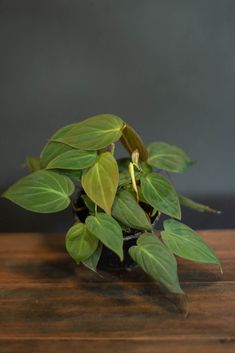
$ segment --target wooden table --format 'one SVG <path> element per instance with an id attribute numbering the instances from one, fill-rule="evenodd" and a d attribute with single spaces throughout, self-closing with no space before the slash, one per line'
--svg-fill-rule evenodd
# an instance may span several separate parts
<path id="1" fill-rule="evenodd" d="M 189 315 L 183 302 L 179 297 L 165 293 L 157 283 L 152 281 L 139 269 L 119 274 L 102 273 L 103 278 L 73 263 L 64 250 L 64 236 L 55 234 L 11 234 L 0 234 L 0 353 L 22 352 L 43 353 L 79 352 L 88 353 L 125 352 L 129 353 L 162 352 L 198 353 L 208 352 L 219 353 L 235 351 L 235 230 L 201 231 L 202 235 L 215 250 L 221 259 L 224 272 L 223 277 L 216 266 L 197 264 L 181 260 L 178 265 L 182 286 L 188 296 L 189 304 Z"/>

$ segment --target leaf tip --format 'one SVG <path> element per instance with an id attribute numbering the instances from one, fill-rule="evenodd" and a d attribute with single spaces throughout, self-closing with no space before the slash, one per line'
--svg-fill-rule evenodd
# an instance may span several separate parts
<path id="1" fill-rule="evenodd" d="M 219 267 L 221 275 L 223 275 L 223 270 L 221 264 L 219 262 L 218 266 L 219 264 Z"/>
<path id="2" fill-rule="evenodd" d="M 177 294 L 185 296 L 185 293 L 181 287 L 179 285 L 178 291 L 175 293 Z"/>
<path id="3" fill-rule="evenodd" d="M 182 215 L 180 211 L 175 217 L 177 220 L 181 221 L 182 219 Z"/>

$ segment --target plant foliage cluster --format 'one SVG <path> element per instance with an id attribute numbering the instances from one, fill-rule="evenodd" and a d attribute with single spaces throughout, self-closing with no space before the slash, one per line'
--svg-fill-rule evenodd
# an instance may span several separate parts
<path id="1" fill-rule="evenodd" d="M 119 117 L 111 114 L 104 114 L 91 117 L 81 122 L 66 126 L 56 132 L 43 149 L 39 158 L 31 157 L 26 161 L 31 173 L 21 179 L 9 188 L 2 196 L 8 199 L 29 211 L 44 213 L 58 212 L 65 209 L 71 204 L 77 211 L 86 212 L 87 216 L 83 222 L 77 221 L 68 231 L 66 237 L 66 248 L 71 257 L 78 263 L 82 263 L 86 266 L 95 271 L 101 254 L 103 245 L 113 251 L 122 261 L 124 256 L 123 251 L 124 236 L 129 233 L 139 232 L 136 245 L 130 247 L 129 252 L 132 259 L 146 272 L 155 279 L 159 281 L 173 293 L 183 293 L 178 280 L 176 256 L 199 262 L 219 264 L 219 260 L 214 253 L 198 234 L 189 227 L 181 222 L 181 204 L 199 211 L 217 212 L 207 206 L 195 202 L 185 197 L 178 195 L 175 188 L 166 176 L 170 173 L 184 173 L 193 162 L 181 148 L 162 142 L 155 142 L 146 147 L 137 132 Z M 119 139 L 129 153 L 129 158 L 115 159 L 115 144 Z M 153 230 L 161 214 L 169 216 L 163 223 L 163 229 L 160 234 Z M 79 194 L 82 201 L 82 207 L 76 206 L 72 198 L 77 188 L 83 191 Z"/>

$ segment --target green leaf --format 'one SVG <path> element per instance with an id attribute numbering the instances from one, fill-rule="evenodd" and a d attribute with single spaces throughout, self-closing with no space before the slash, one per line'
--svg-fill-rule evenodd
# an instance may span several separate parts
<path id="1" fill-rule="evenodd" d="M 219 264 L 219 260 L 214 253 L 201 237 L 193 230 L 189 227 L 177 221 L 173 220 L 165 220 L 164 223 L 164 229 L 161 233 L 162 238 L 167 247 L 175 254 L 178 256 L 194 261 L 206 263 Z"/>
<path id="2" fill-rule="evenodd" d="M 97 156 L 97 152 L 95 151 L 88 151 L 72 149 L 72 150 L 67 151 L 59 155 L 54 159 L 49 162 L 47 166 L 47 169 L 60 169 L 75 170 L 79 170 L 87 168 L 91 166 L 96 162 Z"/>
<path id="3" fill-rule="evenodd" d="M 97 267 L 102 251 L 103 246 L 101 242 L 99 242 L 99 244 L 97 248 L 93 254 L 90 257 L 83 261 L 82 262 L 86 267 L 95 272 L 96 272 Z"/>
<path id="4" fill-rule="evenodd" d="M 182 205 L 186 207 L 190 208 L 199 212 L 204 212 L 215 213 L 220 214 L 221 212 L 212 208 L 208 206 L 194 201 L 186 197 L 182 196 L 179 195 L 179 200 L 181 204 Z"/>
<path id="5" fill-rule="evenodd" d="M 177 265 L 175 257 L 173 255 L 164 245 L 158 238 L 150 233 L 145 233 L 139 237 L 137 241 L 137 245 L 129 248 L 129 253 L 133 260 L 147 273 L 154 279 L 159 281 L 167 288 L 174 293 L 184 294 L 180 286 L 177 273 Z"/>
<path id="6" fill-rule="evenodd" d="M 82 170 L 75 170 L 59 169 L 54 169 L 53 171 L 59 174 L 61 174 L 75 180 L 75 181 L 77 180 L 81 180 L 82 172 Z"/>
<path id="7" fill-rule="evenodd" d="M 17 182 L 8 189 L 2 196 L 10 200 L 20 206 L 30 211 L 42 213 L 48 213 L 57 212 L 67 208 L 70 203 L 70 199 L 69 197 L 74 191 L 74 184 L 66 177 L 50 171 L 40 170 L 24 177 Z"/>
<path id="8" fill-rule="evenodd" d="M 193 163 L 186 153 L 182 149 L 172 145 L 162 142 L 156 142 L 148 145 L 148 154 L 149 154 L 147 162 L 152 166 L 170 172 L 182 173 L 186 171 L 190 165 L 194 164 Z"/>
<path id="9" fill-rule="evenodd" d="M 86 219 L 86 224 L 89 231 L 94 235 L 108 248 L 114 252 L 119 256 L 121 261 L 123 261 L 123 239 L 122 230 L 120 226 L 116 220 L 111 216 L 104 213 L 99 213 L 95 216 L 88 216 Z"/>
<path id="10" fill-rule="evenodd" d="M 76 124 L 70 124 L 60 129 L 53 135 L 49 141 L 45 146 L 42 151 L 40 155 L 41 163 L 43 167 L 46 167 L 49 163 L 51 161 L 61 154 L 72 149 L 71 147 L 60 142 L 55 142 L 51 140 L 61 138 L 73 128 Z"/>
<path id="11" fill-rule="evenodd" d="M 41 166 L 40 159 L 32 156 L 28 156 L 30 157 L 27 157 L 26 162 L 27 168 L 28 168 L 30 172 L 34 172 L 40 170 L 41 168 Z"/>
<path id="12" fill-rule="evenodd" d="M 131 228 L 136 229 L 143 230 L 147 230 L 151 231 L 152 227 L 144 211 L 137 202 L 131 193 L 125 190 L 121 190 L 116 195 L 112 209 L 112 216 L 125 225 Z"/>
<path id="13" fill-rule="evenodd" d="M 130 184 L 132 181 L 130 174 L 131 173 L 121 172 L 119 175 L 119 186 L 122 186 L 126 184 Z"/>
<path id="14" fill-rule="evenodd" d="M 144 198 L 152 207 L 165 214 L 176 218 L 181 220 L 181 211 L 178 196 L 172 184 L 164 177 L 157 173 L 150 173 L 141 177 L 141 190 L 143 194 Z"/>
<path id="15" fill-rule="evenodd" d="M 153 171 L 152 167 L 148 164 L 146 162 L 142 162 L 141 165 L 142 172 L 145 174 L 150 173 Z"/>
<path id="16" fill-rule="evenodd" d="M 131 126 L 127 125 L 126 125 L 122 132 L 121 141 L 121 142 L 130 154 L 136 150 L 138 150 L 140 158 L 142 161 L 146 161 L 148 157 L 148 152 L 143 141 L 139 135 Z"/>
<path id="17" fill-rule="evenodd" d="M 78 263 L 87 259 L 94 253 L 97 248 L 99 242 L 97 238 L 89 232 L 86 225 L 82 223 L 77 223 L 69 229 L 68 234 L 67 232 L 65 243 L 66 241 L 66 248 L 71 257 Z"/>
<path id="18" fill-rule="evenodd" d="M 93 203 L 93 202 L 87 195 L 83 194 L 82 193 L 81 197 L 83 200 L 85 205 L 88 209 L 90 212 L 94 214 L 95 212 L 95 203 Z"/>
<path id="19" fill-rule="evenodd" d="M 75 148 L 87 150 L 97 150 L 105 147 L 118 140 L 121 136 L 124 125 L 122 119 L 117 116 L 110 114 L 101 114 L 89 118 L 77 124 L 67 133 L 63 137 L 55 138 L 55 140 L 66 144 Z"/>
<path id="20" fill-rule="evenodd" d="M 106 213 L 111 214 L 111 209 L 117 189 L 118 185 L 119 179 L 118 167 L 115 159 L 110 152 L 105 152 L 100 154 L 95 164 L 90 168 L 83 173 L 82 178 L 82 186 L 89 198 L 104 210 Z"/>

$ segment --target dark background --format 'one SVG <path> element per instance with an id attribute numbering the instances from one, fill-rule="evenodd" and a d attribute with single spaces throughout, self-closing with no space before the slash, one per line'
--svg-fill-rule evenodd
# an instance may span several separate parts
<path id="1" fill-rule="evenodd" d="M 110 112 L 121 116 L 141 133 L 146 143 L 161 140 L 178 145 L 186 150 L 198 162 L 187 174 L 174 176 L 174 181 L 179 192 L 223 210 L 222 216 L 186 212 L 183 220 L 196 228 L 227 228 L 235 226 L 234 210 L 235 200 L 234 134 L 235 130 L 235 0 L 144 0 L 93 1 L 57 0 L 0 0 L 0 108 L 1 130 L 0 159 L 1 163 L 0 186 L 1 192 L 26 172 L 19 167 L 27 155 L 37 155 L 52 133 L 63 125 L 80 120 L 92 114 Z M 55 215 L 40 215 L 27 212 L 1 198 L 0 203 L 0 231 L 52 230 L 65 230 L 72 221 L 71 210 Z"/>

